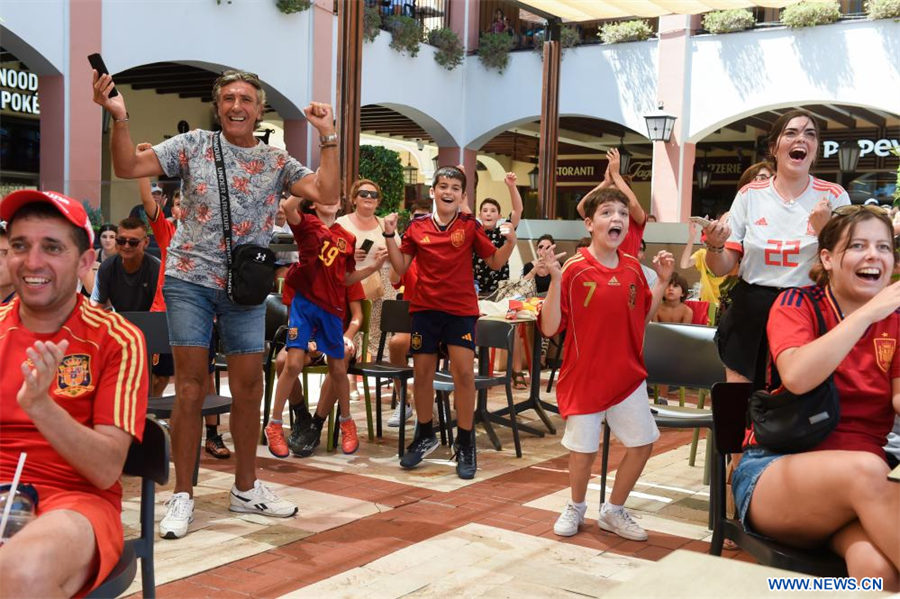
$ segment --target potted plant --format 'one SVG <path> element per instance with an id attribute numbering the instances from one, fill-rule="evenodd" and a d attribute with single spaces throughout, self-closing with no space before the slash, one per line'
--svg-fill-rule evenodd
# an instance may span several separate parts
<path id="1" fill-rule="evenodd" d="M 710 12 L 703 16 L 703 25 L 704 29 L 713 34 L 717 34 L 741 31 L 754 27 L 755 19 L 751 10 L 743 9 L 731 9 Z"/>
<path id="2" fill-rule="evenodd" d="M 366 6 L 364 10 L 363 21 L 363 35 L 365 42 L 371 43 L 381 32 L 382 21 L 380 11 L 375 6 Z"/>
<path id="3" fill-rule="evenodd" d="M 276 0 L 276 5 L 281 13 L 288 14 L 305 11 L 310 8 L 313 0 Z"/>
<path id="4" fill-rule="evenodd" d="M 900 0 L 867 0 L 864 6 L 869 20 L 892 18 L 896 19 L 900 18 Z"/>
<path id="5" fill-rule="evenodd" d="M 507 66 L 509 58 L 509 53 L 514 44 L 514 40 L 511 36 L 505 33 L 484 33 L 480 35 L 479 42 L 478 55 L 481 62 L 487 69 L 494 69 L 502 74 Z"/>
<path id="6" fill-rule="evenodd" d="M 424 37 L 424 33 L 422 25 L 418 21 L 411 17 L 403 15 L 393 15 L 387 21 L 388 30 L 391 32 L 392 38 L 390 45 L 391 48 L 401 53 L 408 53 L 410 57 L 415 57 L 418 53 L 420 45 Z"/>
<path id="7" fill-rule="evenodd" d="M 385 215 L 395 211 L 403 204 L 405 184 L 403 169 L 399 154 L 395 151 L 380 146 L 362 145 L 360 149 L 359 162 L 359 177 L 376 181 L 380 186 L 384 196 L 379 204 L 377 212 L 380 215 Z"/>
<path id="8" fill-rule="evenodd" d="M 781 23 L 788 27 L 795 28 L 808 27 L 833 23 L 840 19 L 841 15 L 839 3 L 831 1 L 817 1 L 802 0 L 802 1 L 788 6 L 783 9 L 781 15 Z"/>
<path id="9" fill-rule="evenodd" d="M 446 69 L 451 71 L 462 63 L 464 54 L 462 42 L 457 34 L 451 29 L 446 27 L 429 31 L 428 36 L 428 43 L 436 47 L 438 50 L 435 54 L 434 58 L 436 62 Z"/>
<path id="10" fill-rule="evenodd" d="M 601 28 L 598 34 L 604 44 L 608 44 L 646 40 L 653 36 L 653 31 L 648 22 L 644 20 L 632 20 L 604 24 Z"/>
<path id="11" fill-rule="evenodd" d="M 563 58 L 567 49 L 572 48 L 580 44 L 581 40 L 580 35 L 576 27 L 572 25 L 567 25 L 560 28 L 560 59 Z M 543 50 L 544 32 L 542 31 L 535 34 L 534 39 L 534 51 L 538 53 L 543 59 Z"/>

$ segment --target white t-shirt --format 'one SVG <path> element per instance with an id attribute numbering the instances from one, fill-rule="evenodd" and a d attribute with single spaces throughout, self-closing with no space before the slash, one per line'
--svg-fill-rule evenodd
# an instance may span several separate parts
<path id="1" fill-rule="evenodd" d="M 809 222 L 810 213 L 822 197 L 828 199 L 833 209 L 850 203 L 849 196 L 841 186 L 810 176 L 807 188 L 796 200 L 785 201 L 774 188 L 774 178 L 764 182 L 752 182 L 739 191 L 731 207 L 729 221 L 732 232 L 725 246 L 743 254 L 739 272 L 740 277 L 748 283 L 782 288 L 812 284 L 809 274 L 818 250 L 816 234 Z"/>

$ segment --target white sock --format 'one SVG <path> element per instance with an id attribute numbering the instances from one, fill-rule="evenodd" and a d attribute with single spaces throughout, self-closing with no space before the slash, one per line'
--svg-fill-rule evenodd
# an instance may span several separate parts
<path id="1" fill-rule="evenodd" d="M 587 505 L 585 501 L 580 502 L 576 502 L 572 501 L 571 504 L 575 507 L 582 513 L 586 511 Z"/>
<path id="2" fill-rule="evenodd" d="M 346 416 L 348 417 L 340 416 L 339 419 L 340 422 L 345 422 L 351 420 L 352 420 L 352 416 Z"/>
<path id="3" fill-rule="evenodd" d="M 601 512 L 612 513 L 610 512 L 623 511 L 625 506 L 613 504 L 609 502 L 605 502 L 601 508 Z"/>

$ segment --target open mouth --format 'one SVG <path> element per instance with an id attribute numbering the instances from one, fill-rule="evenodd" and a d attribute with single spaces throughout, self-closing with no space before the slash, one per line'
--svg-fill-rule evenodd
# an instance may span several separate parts
<path id="1" fill-rule="evenodd" d="M 608 236 L 612 239 L 618 239 L 622 234 L 623 230 L 621 226 L 616 225 L 612 225 L 608 230 Z"/>
<path id="2" fill-rule="evenodd" d="M 228 116 L 229 120 L 233 122 L 243 122 L 246 120 L 246 116 Z"/>
<path id="3" fill-rule="evenodd" d="M 40 277 L 36 277 L 33 276 L 29 277 L 23 277 L 23 280 L 26 285 L 30 287 L 39 287 L 44 285 L 49 284 L 50 280 L 46 278 Z"/>
<path id="4" fill-rule="evenodd" d="M 880 280 L 882 274 L 881 270 L 875 267 L 867 267 L 857 271 L 856 276 L 865 280 L 872 281 L 876 281 Z"/>
<path id="5" fill-rule="evenodd" d="M 798 147 L 793 149 L 789 151 L 788 155 L 792 160 L 797 161 L 801 161 L 805 159 L 807 155 L 807 149 Z"/>
<path id="6" fill-rule="evenodd" d="M 440 200 L 444 203 L 449 204 L 453 204 L 457 201 L 451 196 L 441 196 Z"/>

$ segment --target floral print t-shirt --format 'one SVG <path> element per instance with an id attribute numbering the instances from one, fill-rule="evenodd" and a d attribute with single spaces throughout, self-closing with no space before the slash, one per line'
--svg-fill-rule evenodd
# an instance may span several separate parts
<path id="1" fill-rule="evenodd" d="M 226 281 L 226 257 L 218 187 L 212 144 L 214 132 L 198 129 L 171 138 L 153 147 L 164 173 L 170 177 L 181 177 L 183 184 L 182 217 L 169 249 L 166 264 L 166 275 L 205 287 L 224 289 Z M 222 135 L 221 143 L 230 203 L 233 247 L 245 244 L 268 245 L 282 191 L 312 171 L 301 164 L 285 151 L 260 143 L 249 149 L 230 144 Z"/>

